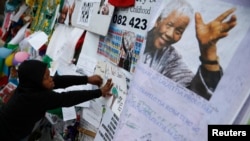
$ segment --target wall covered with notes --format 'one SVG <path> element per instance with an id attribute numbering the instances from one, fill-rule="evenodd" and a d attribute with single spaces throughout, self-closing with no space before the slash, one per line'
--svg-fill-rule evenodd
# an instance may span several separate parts
<path id="1" fill-rule="evenodd" d="M 69 139 L 65 132 L 68 128 L 78 122 L 76 140 L 111 141 L 130 140 L 145 141 L 166 139 L 172 141 L 191 141 L 198 140 L 207 141 L 207 124 L 249 124 L 250 83 L 249 47 L 250 25 L 250 17 L 248 16 L 250 4 L 247 0 L 230 1 L 222 0 L 212 0 L 208 1 L 196 0 L 134 0 L 132 6 L 129 0 L 124 1 L 123 6 L 116 5 L 110 0 L 44 0 L 30 1 L 14 0 L 5 2 L 4 19 L 0 31 L 0 95 L 1 103 L 6 103 L 18 84 L 18 76 L 17 72 L 18 66 L 26 59 L 37 59 L 46 62 L 49 66 L 51 75 L 88 75 L 99 74 L 105 82 L 108 78 L 112 78 L 114 85 L 111 91 L 112 97 L 107 99 L 103 97 L 70 107 L 63 107 L 46 112 L 46 117 L 52 126 L 50 130 L 54 133 L 52 139 L 65 140 Z M 84 86 L 75 86 L 64 89 L 54 90 L 59 92 L 82 89 L 93 89 L 97 87 L 90 85 Z M 76 118 L 80 116 L 80 120 Z"/>

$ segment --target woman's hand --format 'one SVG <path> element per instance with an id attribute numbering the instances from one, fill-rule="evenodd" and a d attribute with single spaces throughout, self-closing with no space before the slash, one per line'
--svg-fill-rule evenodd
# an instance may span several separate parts
<path id="1" fill-rule="evenodd" d="M 102 96 L 104 97 L 108 96 L 112 96 L 112 93 L 111 95 L 110 91 L 113 86 L 113 84 L 111 79 L 108 79 L 106 83 L 103 87 L 101 87 Z"/>
<path id="2" fill-rule="evenodd" d="M 103 81 L 104 80 L 100 77 L 102 76 L 96 75 L 91 75 L 93 76 L 89 76 L 88 79 L 88 83 L 94 85 L 96 85 L 100 87 L 102 85 Z"/>

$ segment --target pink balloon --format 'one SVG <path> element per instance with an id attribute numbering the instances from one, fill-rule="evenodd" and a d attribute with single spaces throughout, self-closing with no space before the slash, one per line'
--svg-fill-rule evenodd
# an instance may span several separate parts
<path id="1" fill-rule="evenodd" d="M 28 59 L 30 55 L 26 52 L 22 51 L 24 52 L 18 52 L 16 53 L 14 58 L 16 62 L 20 63 L 23 62 L 23 61 Z"/>

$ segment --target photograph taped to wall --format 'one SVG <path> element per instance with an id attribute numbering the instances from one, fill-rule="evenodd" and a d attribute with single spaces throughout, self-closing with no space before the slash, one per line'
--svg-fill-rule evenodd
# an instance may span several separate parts
<path id="1" fill-rule="evenodd" d="M 69 25 L 72 25 L 72 16 L 75 6 L 75 0 L 64 0 L 61 11 L 59 11 L 58 23 Z"/>
<path id="2" fill-rule="evenodd" d="M 135 71 L 136 66 L 143 43 L 145 37 L 136 33 L 137 32 L 129 31 L 121 29 L 114 25 L 111 25 L 108 32 L 107 36 L 100 36 L 100 38 L 97 52 L 102 55 L 109 59 L 111 62 L 129 72 L 132 73 Z"/>
<path id="3" fill-rule="evenodd" d="M 105 36 L 107 34 L 108 30 L 111 20 L 114 10 L 114 6 L 113 6 L 106 1 L 108 0 L 75 0 L 75 9 L 72 16 L 72 25 L 76 27 L 82 28 L 88 31 L 101 35 Z"/>

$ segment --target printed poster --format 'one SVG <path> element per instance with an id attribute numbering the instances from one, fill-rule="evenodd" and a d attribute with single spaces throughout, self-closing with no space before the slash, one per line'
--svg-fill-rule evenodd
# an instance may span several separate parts
<path id="1" fill-rule="evenodd" d="M 187 27 L 183 26 L 176 29 L 171 27 L 176 26 L 169 16 L 167 20 L 167 28 L 172 30 L 177 34 L 175 38 L 181 34 L 182 36 L 180 40 L 172 45 L 175 50 L 170 51 L 181 54 L 185 63 L 190 62 L 190 72 L 196 74 L 198 68 L 201 62 L 199 59 L 200 54 L 199 45 L 196 37 L 197 23 L 203 23 L 203 25 L 209 25 L 209 21 L 218 20 L 215 25 L 223 23 L 214 33 L 220 35 L 219 39 L 215 37 L 217 49 L 216 52 L 219 57 L 220 68 L 223 68 L 223 74 L 214 90 L 212 90 L 211 97 L 208 99 L 187 88 L 174 80 L 170 77 L 164 76 L 170 72 L 165 70 L 164 65 L 157 65 L 157 58 L 161 51 L 154 48 L 149 48 L 146 50 L 146 42 L 150 42 L 153 36 L 146 36 L 144 47 L 136 68 L 127 98 L 124 109 L 119 119 L 119 124 L 113 140 L 118 141 L 122 138 L 126 138 L 126 140 L 155 140 L 184 141 L 207 141 L 207 124 L 232 124 L 237 116 L 237 115 L 249 96 L 249 77 L 248 72 L 250 68 L 247 64 L 249 48 L 248 47 L 249 42 L 247 38 L 250 34 L 249 25 L 249 17 L 245 14 L 249 12 L 249 5 L 241 4 L 236 2 L 232 3 L 223 1 L 207 1 L 195 0 L 181 3 L 188 3 L 193 9 L 194 13 L 190 15 L 194 18 L 190 22 Z M 159 26 L 161 19 L 156 19 L 165 4 L 169 3 L 168 9 L 175 6 L 175 1 L 169 1 L 161 0 L 162 4 L 156 3 L 155 4 L 159 10 L 153 17 L 152 23 L 148 31 Z M 151 56 L 155 62 L 150 66 L 143 61 L 146 51 L 152 51 L 157 54 L 155 58 Z M 163 44 L 165 40 L 171 40 L 170 34 L 168 37 L 162 35 L 162 39 L 155 42 L 159 45 Z M 166 57 L 180 57 L 176 54 L 170 54 Z M 179 19 L 184 23 L 188 21 L 186 17 Z M 217 62 L 208 62 L 215 66 Z M 153 23 L 158 20 L 157 25 Z M 164 13 L 171 13 L 168 10 Z M 228 23 L 232 24 L 225 27 Z M 183 48 L 183 52 L 179 51 Z M 194 14 L 198 12 L 201 14 Z M 204 77 L 202 74 L 200 77 Z"/>
<path id="2" fill-rule="evenodd" d="M 75 4 L 74 11 L 72 15 L 72 24 L 73 26 L 81 28 L 94 33 L 105 36 L 107 34 L 109 26 L 110 26 L 111 19 L 113 15 L 114 10 L 114 6 L 108 3 L 108 0 L 75 0 Z"/>
<path id="3" fill-rule="evenodd" d="M 152 19 L 149 28 L 147 30 L 147 36 L 143 45 L 144 49 L 140 58 L 142 63 L 166 77 L 186 88 L 193 91 L 207 100 L 210 100 L 225 72 L 231 59 L 247 32 L 245 29 L 249 29 L 250 24 L 246 24 L 246 21 L 250 21 L 250 18 L 244 13 L 250 10 L 241 5 L 237 6 L 232 4 L 219 1 L 216 2 L 218 7 L 216 10 L 211 10 L 211 8 L 207 8 L 208 5 L 213 5 L 213 2 L 202 2 L 198 0 L 190 2 L 183 1 L 174 2 L 170 0 L 168 1 L 164 1 L 160 4 L 156 3 L 157 9 L 156 14 L 152 15 Z"/>
<path id="4" fill-rule="evenodd" d="M 141 50 L 145 37 L 146 30 L 148 26 L 150 15 L 154 12 L 151 7 L 154 2 L 148 1 L 143 2 L 141 1 L 136 1 L 135 6 L 126 8 L 117 8 L 114 12 L 113 18 L 112 18 L 110 27 L 106 36 L 100 36 L 98 48 L 98 54 L 102 55 L 108 59 L 109 61 L 125 70 L 130 73 L 132 73 L 135 71 L 136 65 L 140 55 Z"/>

